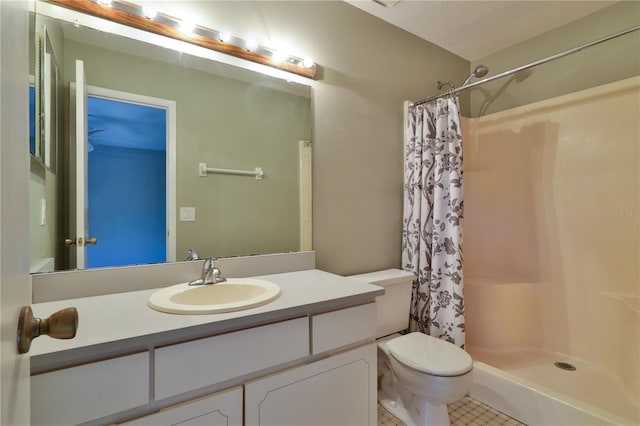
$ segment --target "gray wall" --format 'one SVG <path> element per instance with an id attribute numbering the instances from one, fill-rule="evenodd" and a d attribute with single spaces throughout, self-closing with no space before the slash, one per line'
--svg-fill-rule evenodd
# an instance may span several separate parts
<path id="1" fill-rule="evenodd" d="M 471 116 L 476 117 L 623 79 L 640 74 L 640 31 L 635 32 L 517 74 L 481 86 L 477 89 L 471 89 Z M 640 25 L 640 1 L 623 1 L 614 5 L 575 21 L 564 26 L 475 61 L 471 65 L 471 70 L 481 63 L 490 68 L 489 76 L 494 75 L 615 33 Z"/>
<path id="2" fill-rule="evenodd" d="M 175 15 L 198 17 L 198 21 L 214 26 L 223 22 L 231 33 L 243 36 L 253 35 L 256 39 L 276 47 L 281 43 L 290 43 L 295 53 L 312 57 L 322 68 L 313 86 L 314 106 L 313 245 L 317 253 L 317 265 L 320 269 L 341 274 L 350 274 L 401 266 L 402 188 L 403 149 L 402 100 L 415 99 L 437 92 L 437 80 L 462 81 L 468 74 L 469 62 L 340 1 L 295 2 L 158 2 L 158 9 L 170 12 L 175 7 Z"/>

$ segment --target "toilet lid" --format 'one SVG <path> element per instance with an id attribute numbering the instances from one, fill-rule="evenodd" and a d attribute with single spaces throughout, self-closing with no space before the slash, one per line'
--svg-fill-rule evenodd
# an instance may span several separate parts
<path id="1" fill-rule="evenodd" d="M 405 365 L 421 372 L 438 376 L 455 376 L 464 374 L 472 369 L 473 361 L 469 354 L 462 349 L 449 342 L 417 332 L 398 337 L 391 340 L 386 344 L 392 356 Z"/>

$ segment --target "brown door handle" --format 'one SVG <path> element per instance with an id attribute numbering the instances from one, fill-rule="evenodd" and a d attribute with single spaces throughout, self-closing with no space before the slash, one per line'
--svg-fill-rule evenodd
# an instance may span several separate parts
<path id="1" fill-rule="evenodd" d="M 21 354 L 28 352 L 32 340 L 41 335 L 47 335 L 53 338 L 62 339 L 70 339 L 75 337 L 78 325 L 78 313 L 76 308 L 66 308 L 56 312 L 46 319 L 34 318 L 31 307 L 26 306 L 21 309 L 19 316 L 17 340 L 18 346 L 18 352 Z"/>

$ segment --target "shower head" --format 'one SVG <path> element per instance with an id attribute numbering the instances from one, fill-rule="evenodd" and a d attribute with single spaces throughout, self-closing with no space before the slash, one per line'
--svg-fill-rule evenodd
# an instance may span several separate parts
<path id="1" fill-rule="evenodd" d="M 466 85 L 471 79 L 475 77 L 478 78 L 483 77 L 487 74 L 489 70 L 486 66 L 482 65 L 478 65 L 471 74 L 464 82 L 462 86 Z"/>

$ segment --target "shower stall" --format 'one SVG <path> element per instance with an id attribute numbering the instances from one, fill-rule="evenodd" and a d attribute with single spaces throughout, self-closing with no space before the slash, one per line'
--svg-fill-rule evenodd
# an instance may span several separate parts
<path id="1" fill-rule="evenodd" d="M 465 140 L 465 293 L 467 349 L 474 359 L 514 375 L 524 383 L 555 397 L 576 400 L 575 406 L 595 412 L 603 410 L 620 418 L 604 415 L 615 424 L 638 424 L 640 420 L 639 400 L 640 342 L 638 295 L 640 247 L 640 125 L 640 76 L 465 121 L 463 125 Z"/>
<path id="2" fill-rule="evenodd" d="M 584 45 L 480 80 L 486 67 L 477 67 L 460 88 L 452 87 L 441 97 L 471 88 L 471 118 L 462 118 L 464 142 L 464 290 L 466 349 L 475 360 L 472 396 L 527 424 L 640 424 L 640 374 L 640 85 L 640 26 L 628 32 Z M 607 70 L 623 68 L 620 62 L 632 63 L 630 75 L 598 83 Z M 576 83 L 584 73 L 592 73 L 589 86 L 582 88 Z M 585 49 L 589 51 L 587 58 L 583 53 L 568 61 L 564 57 Z M 597 69 L 583 65 L 599 62 Z M 492 69 L 491 58 L 482 60 Z M 430 101 L 436 96 L 414 102 Z"/>

